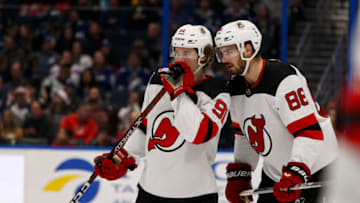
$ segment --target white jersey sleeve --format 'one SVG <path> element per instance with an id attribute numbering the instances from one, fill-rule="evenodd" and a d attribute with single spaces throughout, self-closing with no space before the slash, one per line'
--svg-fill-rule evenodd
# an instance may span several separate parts
<path id="1" fill-rule="evenodd" d="M 143 118 L 142 122 L 139 127 L 134 130 L 132 135 L 129 138 L 125 146 L 124 147 L 127 152 L 136 159 L 142 158 L 146 155 L 145 151 L 146 147 L 146 139 L 147 121 L 147 117 Z M 144 100 L 142 105 L 141 112 L 145 112 L 144 111 L 150 102 L 151 103 L 154 98 L 157 94 L 162 88 L 162 86 L 158 85 L 151 85 L 150 87 L 150 83 L 149 83 L 146 88 L 144 96 Z"/>
<path id="2" fill-rule="evenodd" d="M 186 93 L 181 94 L 171 102 L 174 109 L 175 119 L 175 125 L 176 127 L 188 142 L 195 144 L 200 144 L 205 142 L 211 139 L 220 133 L 221 129 L 227 118 L 228 114 L 228 108 L 230 105 L 230 97 L 229 93 L 225 92 L 221 92 L 212 98 L 207 94 L 201 91 L 196 91 L 197 96 L 197 100 L 196 104 Z"/>
<path id="3" fill-rule="evenodd" d="M 312 97 L 309 89 L 307 85 L 306 80 L 299 71 L 295 68 L 297 74 L 291 75 L 285 78 L 280 84 L 275 97 L 275 105 L 279 112 L 280 118 L 288 130 L 294 137 L 293 147 L 291 152 L 290 161 L 304 163 L 311 169 L 324 146 L 324 134 L 318 120 L 321 116 L 317 110 L 316 105 Z"/>

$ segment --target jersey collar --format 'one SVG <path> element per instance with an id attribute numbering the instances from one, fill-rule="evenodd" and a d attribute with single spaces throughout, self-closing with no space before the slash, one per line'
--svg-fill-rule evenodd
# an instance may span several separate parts
<path id="1" fill-rule="evenodd" d="M 259 83 L 261 80 L 264 70 L 266 63 L 265 59 L 263 59 L 263 62 L 261 71 L 259 77 L 255 83 L 251 85 L 245 80 L 245 84 L 247 88 L 248 87 L 250 86 L 251 88 L 255 88 Z"/>
<path id="2" fill-rule="evenodd" d="M 201 80 L 194 83 L 194 86 L 196 86 L 204 82 L 210 78 L 210 75 L 205 75 L 205 78 Z"/>

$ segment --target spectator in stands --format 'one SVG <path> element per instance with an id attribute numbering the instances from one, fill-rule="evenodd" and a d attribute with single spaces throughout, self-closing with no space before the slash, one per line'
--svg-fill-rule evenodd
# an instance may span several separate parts
<path id="1" fill-rule="evenodd" d="M 130 15 L 130 19 L 127 27 L 132 30 L 142 30 L 146 29 L 146 28 L 150 22 L 158 22 L 159 20 L 159 15 L 156 10 L 149 9 L 148 6 L 147 0 L 138 0 L 138 3 L 132 11 Z"/>
<path id="2" fill-rule="evenodd" d="M 133 44 L 133 48 L 132 51 L 139 57 L 141 66 L 145 68 L 150 69 L 150 60 L 149 51 L 148 47 L 145 46 L 145 41 L 143 40 L 141 40 L 137 39 L 139 40 L 134 40 Z"/>
<path id="3" fill-rule="evenodd" d="M 55 134 L 54 127 L 55 127 L 52 121 L 48 118 L 44 112 L 44 110 L 42 104 L 38 101 L 33 101 L 31 104 L 31 112 L 30 116 L 25 119 L 23 127 L 24 133 L 24 137 L 31 138 L 39 138 L 46 139 L 49 144 L 53 139 Z"/>
<path id="4" fill-rule="evenodd" d="M 61 89 L 58 89 L 52 97 L 50 106 L 49 107 L 47 114 L 48 115 L 50 120 L 53 121 L 55 128 L 57 129 L 59 126 L 64 117 L 70 113 L 70 99 L 65 91 Z"/>
<path id="5" fill-rule="evenodd" d="M 304 21 L 306 20 L 304 10 L 304 4 L 303 0 L 292 0 L 290 6 L 289 23 L 289 30 L 288 34 L 291 35 L 293 34 L 296 26 L 296 23 L 300 21 Z"/>
<path id="6" fill-rule="evenodd" d="M 93 107 L 98 108 L 102 108 L 100 107 L 104 106 L 104 102 L 101 95 L 100 91 L 97 87 L 94 87 L 90 88 L 90 89 L 86 99 L 88 103 L 92 105 Z M 94 111 L 94 108 L 93 109 Z"/>
<path id="7" fill-rule="evenodd" d="M 169 21 L 170 25 L 170 31 L 171 33 L 175 31 L 179 26 L 183 24 L 188 23 L 192 14 L 192 10 L 187 8 L 184 4 L 183 0 L 171 0 L 170 3 Z"/>
<path id="8" fill-rule="evenodd" d="M 269 10 L 265 4 L 261 3 L 257 5 L 256 12 L 257 16 L 256 19 L 263 38 L 262 42 L 261 55 L 265 58 L 267 59 L 272 58 L 279 58 L 280 56 L 280 31 L 279 33 L 280 27 L 278 23 L 278 22 L 273 19 L 269 12 Z"/>
<path id="9" fill-rule="evenodd" d="M 7 94 L 8 94 L 6 89 L 4 88 L 3 83 L 3 79 L 1 75 L 0 76 L 0 115 L 1 115 L 7 106 Z"/>
<path id="10" fill-rule="evenodd" d="M 49 101 L 49 95 L 51 95 L 55 93 L 57 89 L 64 89 L 64 85 L 69 81 L 71 81 L 70 76 L 70 65 L 66 63 L 61 63 L 60 66 L 59 73 L 57 77 L 52 77 L 50 76 L 45 79 L 42 83 L 42 88 L 47 95 L 42 95 L 45 96 L 44 100 L 47 101 Z"/>
<path id="11" fill-rule="evenodd" d="M 94 21 L 93 22 L 92 21 L 88 30 L 88 34 L 86 42 L 87 48 L 88 53 L 92 55 L 94 54 L 94 52 L 100 49 L 102 45 L 104 38 L 100 24 Z"/>
<path id="12" fill-rule="evenodd" d="M 32 103 L 33 101 L 38 100 L 39 95 L 37 91 L 36 87 L 34 87 L 31 83 L 27 83 L 25 86 L 25 88 L 27 93 L 28 103 Z"/>
<path id="13" fill-rule="evenodd" d="M 12 110 L 6 109 L 8 110 L 5 110 L 0 121 L 0 140 L 1 142 L 15 144 L 17 139 L 21 138 L 23 136 L 23 132 L 22 129 L 17 122 L 14 115 L 11 111 Z"/>
<path id="14" fill-rule="evenodd" d="M 47 75 L 49 71 L 51 66 L 55 64 L 58 60 L 59 59 L 59 55 L 54 49 L 56 42 L 53 36 L 49 35 L 45 35 L 43 39 L 41 50 L 37 53 L 36 54 L 38 65 L 41 72 L 45 75 Z"/>
<path id="15" fill-rule="evenodd" d="M 210 29 L 212 32 L 216 32 L 216 31 L 222 22 L 220 20 L 220 16 L 212 9 L 211 4 L 211 0 L 200 0 L 199 3 L 199 8 L 195 10 L 191 20 L 192 22 L 192 24 L 198 24 L 203 25 Z"/>
<path id="16" fill-rule="evenodd" d="M 39 69 L 36 57 L 32 53 L 29 58 L 28 68 L 27 69 L 24 74 L 28 81 L 29 82 L 35 87 L 36 87 L 37 90 L 41 88 L 41 84 L 45 76 L 43 76 Z"/>
<path id="17" fill-rule="evenodd" d="M 11 94 L 13 93 L 8 94 L 8 100 L 11 100 L 11 96 L 12 97 L 14 97 L 15 102 L 10 106 L 10 109 L 15 116 L 17 122 L 21 127 L 29 113 L 27 93 L 26 89 L 23 87 L 21 86 L 17 88 L 14 93 L 14 96 Z"/>
<path id="18" fill-rule="evenodd" d="M 0 53 L 0 75 L 2 75 L 5 82 L 11 81 L 9 76 L 10 74 L 10 67 L 13 63 L 18 61 L 19 62 L 23 63 L 26 59 L 25 54 L 23 50 L 17 48 L 13 37 L 12 37 L 8 35 L 4 37 L 4 48 Z"/>
<path id="19" fill-rule="evenodd" d="M 71 147 L 75 146 L 74 142 L 72 142 L 71 137 L 70 139 L 71 133 L 69 130 L 65 129 L 59 129 L 58 133 L 57 133 L 55 141 L 50 145 L 55 146 L 67 146 Z"/>
<path id="20" fill-rule="evenodd" d="M 115 74 L 113 70 L 108 64 L 102 51 L 99 50 L 94 53 L 94 61 L 93 72 L 94 70 L 96 84 L 104 96 L 109 92 L 110 92 L 114 84 L 115 78 Z"/>
<path id="21" fill-rule="evenodd" d="M 24 75 L 23 70 L 22 64 L 18 61 L 14 61 L 14 62 L 15 63 L 11 64 L 10 71 L 10 81 L 9 81 L 5 84 L 5 88 L 9 91 L 12 91 L 16 89 L 16 88 L 20 86 L 24 86 L 26 83 L 26 81 L 24 77 L 22 76 Z"/>
<path id="22" fill-rule="evenodd" d="M 268 8 L 269 10 L 269 14 L 270 12 L 273 18 L 274 19 L 278 21 L 280 21 L 280 20 L 282 16 L 282 12 L 280 12 L 282 8 L 282 1 L 266 0 L 262 0 L 261 2 L 265 4 Z"/>
<path id="23" fill-rule="evenodd" d="M 78 84 L 80 77 L 81 73 L 85 70 L 93 66 L 93 59 L 89 55 L 84 53 L 83 48 L 83 44 L 80 42 L 82 41 L 75 41 L 72 45 L 72 58 L 74 63 L 73 64 L 71 68 L 71 77 L 73 81 L 77 84 Z"/>
<path id="24" fill-rule="evenodd" d="M 148 54 L 150 59 L 150 63 L 149 67 L 152 68 L 158 67 L 157 66 L 157 61 L 162 51 L 162 45 L 161 28 L 160 24 L 155 22 L 153 22 L 149 24 L 147 28 L 147 34 L 145 44 L 145 46 L 149 52 Z"/>
<path id="25" fill-rule="evenodd" d="M 109 7 L 105 10 L 101 12 L 99 21 L 103 28 L 108 31 L 117 32 L 124 32 L 125 27 L 127 24 L 129 20 L 129 11 L 125 9 L 122 9 L 119 4 L 119 0 L 110 0 L 109 3 Z"/>
<path id="26" fill-rule="evenodd" d="M 133 91 L 130 91 L 129 94 L 128 98 L 128 102 L 127 106 L 120 108 L 119 113 L 118 111 L 118 116 L 121 122 L 122 129 L 127 129 L 130 127 L 131 123 L 128 122 L 130 118 L 130 116 L 132 112 L 141 113 L 140 102 L 139 100 L 140 96 L 137 92 Z"/>
<path id="27" fill-rule="evenodd" d="M 70 10 L 68 14 L 67 19 L 64 24 L 65 27 L 71 27 L 71 28 L 73 32 L 74 38 L 79 39 L 85 39 L 88 32 L 89 24 L 85 19 L 80 18 L 78 12 L 75 10 Z"/>
<path id="28" fill-rule="evenodd" d="M 116 55 L 115 54 L 111 41 L 107 39 L 104 39 L 103 42 L 101 49 L 105 57 L 105 60 L 108 61 L 109 65 L 112 67 L 115 72 L 118 71 L 120 63 L 120 61 Z"/>
<path id="29" fill-rule="evenodd" d="M 137 54 L 133 51 L 129 54 L 127 66 L 121 67 L 116 78 L 116 86 L 117 90 L 122 90 L 124 89 L 140 91 L 140 92 L 144 91 L 146 84 L 150 76 L 150 71 L 142 67 L 141 66 L 141 60 Z"/>
<path id="30" fill-rule="evenodd" d="M 93 71 L 91 70 L 93 69 L 87 69 L 81 74 L 80 79 L 79 85 L 77 91 L 77 95 L 78 95 L 82 98 L 86 98 L 91 88 L 96 86 L 95 76 Z"/>
<path id="31" fill-rule="evenodd" d="M 59 76 L 59 72 L 61 65 L 61 64 L 65 64 L 69 66 L 70 67 L 72 67 L 72 63 L 73 63 L 71 52 L 68 50 L 64 50 L 61 55 L 60 59 L 57 64 L 54 64 L 50 69 L 49 75 L 51 78 L 55 78 Z"/>
<path id="32" fill-rule="evenodd" d="M 109 127 L 109 118 L 108 111 L 104 108 L 99 108 L 94 112 L 93 117 L 94 120 L 97 124 L 99 128 L 98 132 L 103 131 L 108 131 Z"/>
<path id="33" fill-rule="evenodd" d="M 70 138 L 75 141 L 76 141 L 81 144 L 83 143 L 87 144 L 91 143 L 89 142 L 94 139 L 98 131 L 98 127 L 95 121 L 94 120 L 90 118 L 91 112 L 92 111 L 91 107 L 88 103 L 84 103 L 86 104 L 82 104 L 78 109 L 77 112 L 69 115 L 64 118 L 60 125 L 60 129 L 65 129 L 70 131 Z"/>
<path id="34" fill-rule="evenodd" d="M 252 16 L 251 15 L 252 13 L 250 5 L 249 6 L 248 1 L 240 0 L 231 0 L 230 4 L 223 13 L 223 21 L 224 23 L 240 19 L 247 19 Z"/>
<path id="35" fill-rule="evenodd" d="M 74 39 L 75 41 L 74 36 L 72 28 L 69 26 L 65 26 L 65 27 L 59 39 L 57 45 L 56 43 L 55 50 L 59 53 L 60 53 L 66 50 L 71 51 L 73 45 Z"/>
<path id="36" fill-rule="evenodd" d="M 140 114 L 139 112 L 133 111 L 134 112 L 130 112 L 128 116 L 126 122 L 125 120 L 126 124 L 127 125 L 123 126 L 123 122 L 125 121 L 119 121 L 122 122 L 119 126 L 120 126 L 118 133 L 116 137 L 116 142 L 122 138 L 125 134 L 128 128 L 124 127 L 126 126 L 129 126 L 130 127 L 136 120 Z"/>
<path id="37" fill-rule="evenodd" d="M 33 48 L 33 35 L 32 31 L 30 31 L 28 26 L 25 24 L 21 24 L 19 27 L 19 34 L 20 42 L 20 46 L 24 51 L 27 56 L 30 54 L 32 54 Z"/>
<path id="38" fill-rule="evenodd" d="M 100 147 L 109 146 L 113 146 L 114 144 L 114 138 L 108 134 L 109 133 L 105 130 L 100 130 L 95 139 L 92 141 L 91 145 Z"/>
<path id="39" fill-rule="evenodd" d="M 70 110 L 72 111 L 76 111 L 76 110 L 80 105 L 82 103 L 82 99 L 77 94 L 77 86 L 71 81 L 67 81 L 64 87 L 64 90 L 68 96 L 70 100 Z"/>

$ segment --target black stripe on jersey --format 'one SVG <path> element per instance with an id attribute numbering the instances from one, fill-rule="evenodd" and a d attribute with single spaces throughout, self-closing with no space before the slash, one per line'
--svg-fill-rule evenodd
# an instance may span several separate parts
<path id="1" fill-rule="evenodd" d="M 163 84 L 161 80 L 160 74 L 158 72 L 154 72 L 150 80 L 150 84 L 164 85 Z"/>
<path id="2" fill-rule="evenodd" d="M 320 127 L 319 123 L 316 123 L 314 124 L 299 130 L 295 132 L 294 132 L 293 136 L 294 134 L 294 138 L 295 137 L 300 133 L 304 131 L 321 131 L 321 127 Z"/>
<path id="3" fill-rule="evenodd" d="M 220 133 L 219 143 L 218 144 L 219 148 L 233 148 L 234 144 L 234 136 L 235 132 L 234 131 L 234 126 L 233 128 L 230 112 L 223 126 Z"/>
<path id="4" fill-rule="evenodd" d="M 213 125 L 212 121 L 208 118 L 208 128 L 207 133 L 203 141 L 203 143 L 206 142 L 211 138 Z"/>
<path id="5" fill-rule="evenodd" d="M 218 80 L 212 77 L 210 77 L 203 82 L 193 87 L 195 88 L 192 88 L 196 91 L 202 91 L 212 99 L 213 99 L 218 95 L 225 92 L 227 93 L 229 92 L 226 88 L 225 84 Z"/>
<path id="6" fill-rule="evenodd" d="M 240 132 L 242 132 L 240 128 L 233 126 L 233 127 L 235 131 L 236 132 L 242 133 Z"/>
<path id="7" fill-rule="evenodd" d="M 266 60 L 264 69 L 263 74 L 257 86 L 251 89 L 251 95 L 258 93 L 263 93 L 273 95 L 275 95 L 278 87 L 281 82 L 285 78 L 290 75 L 297 74 L 294 68 L 289 65 L 291 64 L 284 63 L 277 60 Z M 231 96 L 236 95 L 244 95 L 247 88 L 251 88 L 245 85 L 245 81 L 244 77 L 240 76 L 236 76 L 227 85 L 229 89 Z"/>
<path id="8" fill-rule="evenodd" d="M 141 123 L 138 128 L 145 134 L 146 134 L 146 126 L 142 123 Z"/>

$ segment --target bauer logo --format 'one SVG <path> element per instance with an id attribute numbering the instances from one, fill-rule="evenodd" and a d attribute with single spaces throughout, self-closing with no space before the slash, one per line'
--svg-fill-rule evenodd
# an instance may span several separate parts
<path id="1" fill-rule="evenodd" d="M 58 176 L 52 179 L 43 189 L 46 192 L 61 192 L 63 188 L 69 186 L 74 188 L 74 195 L 78 192 L 85 182 L 80 184 L 75 187 L 73 180 L 86 176 L 88 177 L 93 171 L 93 167 L 88 161 L 81 159 L 67 159 L 58 165 L 55 170 L 55 174 L 60 172 L 64 172 L 69 171 L 69 174 Z M 93 200 L 97 194 L 100 186 L 100 181 L 94 181 L 86 192 L 79 200 L 79 202 L 88 202 Z M 60 173 L 63 174 L 65 173 Z"/>

